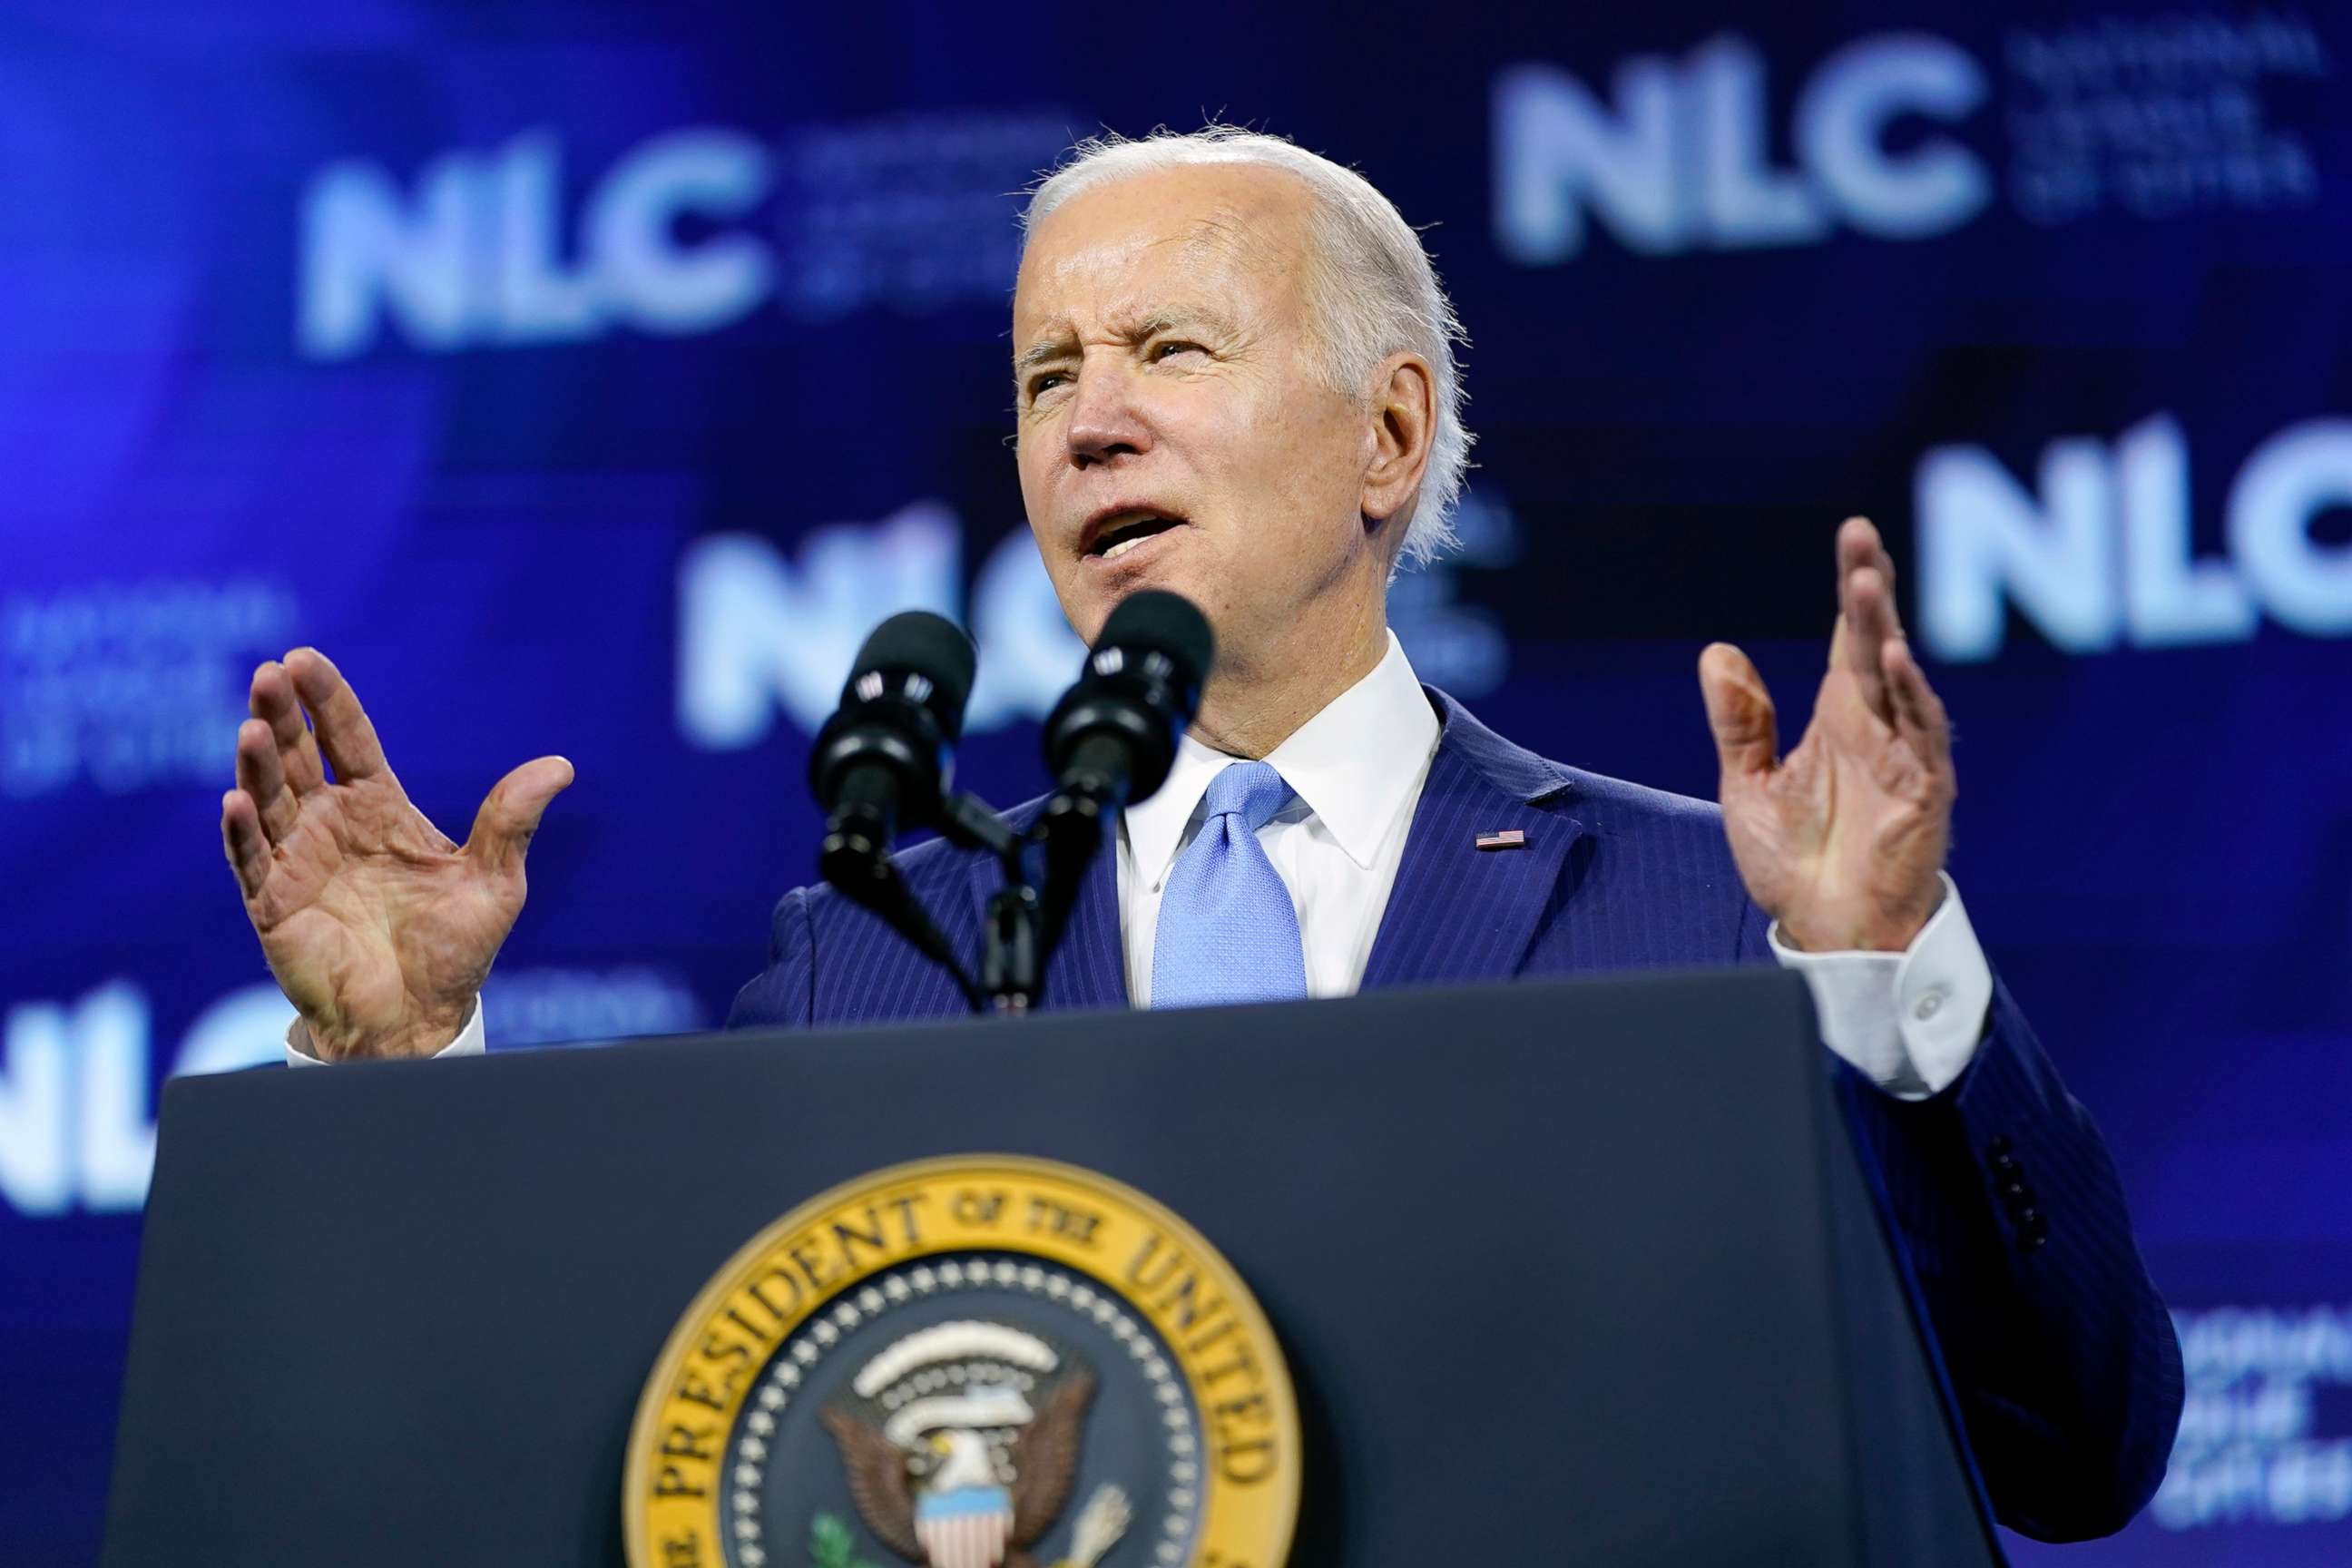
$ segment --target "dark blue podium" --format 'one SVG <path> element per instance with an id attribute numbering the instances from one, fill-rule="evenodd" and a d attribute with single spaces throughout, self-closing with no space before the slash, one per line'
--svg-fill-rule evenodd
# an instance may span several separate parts
<path id="1" fill-rule="evenodd" d="M 823 1034 L 702 1037 L 299 1073 L 271 1069 L 169 1084 L 146 1230 L 104 1560 L 110 1564 L 617 1564 L 623 1452 L 639 1388 L 688 1300 L 745 1238 L 818 1190 L 898 1161 L 985 1151 L 1066 1161 L 1132 1184 L 1190 1221 L 1241 1271 L 1279 1335 L 1297 1389 L 1306 1451 L 1294 1563 L 1980 1564 L 2000 1561 L 1928 1348 L 1839 1119 L 1807 994 L 1793 975 L 1748 971 L 1407 993 L 1255 1008 L 1046 1016 Z"/>

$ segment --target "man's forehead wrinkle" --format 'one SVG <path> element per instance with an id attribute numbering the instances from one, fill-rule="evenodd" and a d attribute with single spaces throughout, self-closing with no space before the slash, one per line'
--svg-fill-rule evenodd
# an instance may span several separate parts
<path id="1" fill-rule="evenodd" d="M 1091 286 L 1052 301 L 1053 315 L 1025 331 L 1026 344 L 1015 357 L 1018 363 L 1074 350 L 1080 340 L 1098 335 L 1137 341 L 1164 328 L 1181 326 L 1202 327 L 1230 332 L 1237 328 L 1234 310 L 1214 301 L 1231 293 L 1230 274 L 1221 265 L 1202 265 L 1206 258 L 1184 254 L 1172 265 L 1139 279 L 1091 279 Z"/>
<path id="2" fill-rule="evenodd" d="M 1073 337 L 1076 331 L 1072 317 L 1089 314 L 1088 305 L 1119 286 L 1159 237 L 1129 235 L 1085 245 L 1040 258 L 1034 252 L 1024 264 L 1024 275 L 1014 299 L 1015 331 L 1020 334 L 1022 316 L 1044 316 L 1046 321 L 1026 333 L 1034 343 L 1051 332 Z"/>
<path id="3" fill-rule="evenodd" d="M 1204 261 L 1214 256 L 1227 257 L 1245 267 L 1266 270 L 1281 265 L 1283 247 L 1277 236 L 1286 217 L 1271 203 L 1258 203 L 1258 211 L 1247 213 L 1228 205 L 1193 219 L 1182 239 L 1188 260 Z"/>
<path id="4" fill-rule="evenodd" d="M 1187 328 L 1225 337 L 1238 337 L 1260 311 L 1253 306 L 1261 287 L 1241 278 L 1287 279 L 1297 271 L 1290 258 L 1303 238 L 1301 197 L 1286 179 L 1242 193 L 1139 213 L 1072 205 L 1050 217 L 1029 251 L 1015 300 L 1016 373 L 1075 354 L 1096 336 L 1139 342 L 1168 328 Z M 1098 216 L 1112 220 L 1101 226 L 1087 221 Z"/>
<path id="5" fill-rule="evenodd" d="M 1244 206 L 1221 202 L 1209 211 L 1171 224 L 1161 218 L 1113 237 L 1108 236 L 1046 258 L 1039 281 L 1055 288 L 1084 287 L 1089 276 L 1105 279 L 1130 272 L 1160 252 L 1164 262 L 1192 271 L 1230 260 L 1255 267 L 1278 267 L 1282 262 L 1284 231 L 1291 214 L 1285 203 L 1264 198 Z"/>
<path id="6" fill-rule="evenodd" d="M 1206 330 L 1218 334 L 1228 334 L 1236 330 L 1231 315 L 1219 309 L 1202 302 L 1169 300 L 1163 297 L 1155 300 L 1139 300 L 1110 313 L 1106 323 L 1112 334 L 1131 341 L 1140 341 L 1167 330 Z"/>
<path id="7" fill-rule="evenodd" d="M 1146 252 L 1164 241 L 1166 237 L 1141 233 L 1131 233 L 1113 238 L 1105 238 L 1052 258 L 1044 270 L 1051 282 L 1066 288 L 1081 284 L 1089 274 L 1099 275 L 1129 268 Z"/>

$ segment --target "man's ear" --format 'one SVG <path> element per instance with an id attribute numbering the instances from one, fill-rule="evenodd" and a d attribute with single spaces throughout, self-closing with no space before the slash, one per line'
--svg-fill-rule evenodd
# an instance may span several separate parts
<path id="1" fill-rule="evenodd" d="M 1360 510 L 1375 523 L 1386 522 L 1416 498 L 1429 460 L 1436 416 L 1436 392 L 1433 374 L 1427 361 L 1418 354 L 1402 351 L 1384 361 L 1382 377 L 1374 388 L 1368 411 L 1370 420 L 1370 460 L 1364 479 Z"/>

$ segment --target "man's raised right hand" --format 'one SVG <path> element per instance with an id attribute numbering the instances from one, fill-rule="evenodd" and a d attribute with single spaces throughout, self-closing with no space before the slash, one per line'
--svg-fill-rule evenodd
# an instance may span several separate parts
<path id="1" fill-rule="evenodd" d="M 326 656 L 305 647 L 257 668 L 236 752 L 236 787 L 222 797 L 223 842 L 270 969 L 307 1026 L 314 1053 L 325 1060 L 431 1056 L 455 1039 L 525 898 L 524 854 L 549 801 L 573 781 L 572 766 L 561 756 L 541 757 L 512 770 L 488 794 L 464 847 L 452 843 L 414 806 L 386 763 L 373 725 L 348 683 Z"/>

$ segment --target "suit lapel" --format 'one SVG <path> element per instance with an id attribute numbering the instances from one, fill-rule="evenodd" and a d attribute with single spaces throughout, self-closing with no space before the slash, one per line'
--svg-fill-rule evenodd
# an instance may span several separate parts
<path id="1" fill-rule="evenodd" d="M 1443 692 L 1424 688 L 1444 726 L 1363 980 L 1361 989 L 1508 978 L 1517 973 L 1559 885 L 1568 852 L 1585 827 L 1561 811 L 1559 797 L 1574 787 L 1569 771 L 1499 737 Z M 1048 963 L 1041 1010 L 1115 1009 L 1129 1005 L 1117 885 L 1116 845 L 1107 839 L 1090 869 L 1061 943 Z M 988 900 L 1003 883 L 994 860 L 985 855 L 971 857 L 969 883 L 973 935 L 968 960 L 977 967 Z M 1520 847 L 1480 851 L 1478 835 L 1516 830 L 1525 836 Z M 1042 802 L 1033 802 L 1007 815 L 1024 831 Z"/>
<path id="2" fill-rule="evenodd" d="M 1447 696 L 1426 688 L 1445 725 L 1410 828 L 1402 861 L 1368 964 L 1361 989 L 1508 978 L 1517 973 L 1557 889 L 1570 847 L 1585 830 L 1578 821 L 1543 805 L 1573 786 L 1567 771 L 1496 736 Z M 1518 847 L 1480 850 L 1478 836 L 1515 830 L 1525 836 Z"/>

